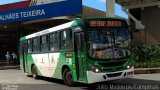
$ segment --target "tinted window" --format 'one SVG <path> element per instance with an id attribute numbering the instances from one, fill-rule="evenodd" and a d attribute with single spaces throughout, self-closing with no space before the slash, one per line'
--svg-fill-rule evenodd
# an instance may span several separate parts
<path id="1" fill-rule="evenodd" d="M 34 53 L 39 52 L 39 42 L 38 38 L 34 38 L 33 41 L 33 51 Z"/>
<path id="2" fill-rule="evenodd" d="M 46 36 L 41 36 L 41 40 L 40 38 L 41 43 L 40 47 L 42 52 L 48 51 L 48 35 L 44 35 Z"/>
<path id="3" fill-rule="evenodd" d="M 60 45 L 61 43 L 61 49 L 63 50 L 68 49 L 72 49 L 73 48 L 72 37 L 72 31 L 69 29 L 68 29 L 64 31 L 61 31 L 60 37 L 61 35 L 61 40 Z"/>
<path id="4" fill-rule="evenodd" d="M 54 32 L 56 33 L 50 34 L 49 39 L 50 37 L 50 46 L 49 50 L 51 51 L 55 51 L 59 50 L 59 45 L 58 40 L 59 42 L 59 37 L 58 32 Z"/>
<path id="5" fill-rule="evenodd" d="M 27 43 L 28 45 L 28 53 L 31 53 L 32 51 L 32 41 L 30 40 L 29 39 Z"/>

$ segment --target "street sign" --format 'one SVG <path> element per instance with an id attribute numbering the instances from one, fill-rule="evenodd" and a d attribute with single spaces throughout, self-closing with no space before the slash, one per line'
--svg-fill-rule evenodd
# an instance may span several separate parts
<path id="1" fill-rule="evenodd" d="M 27 21 L 39 19 L 55 17 L 62 16 L 72 15 L 77 14 L 81 14 L 82 12 L 82 0 L 48 0 L 48 2 L 43 2 L 43 1 L 45 0 L 39 0 L 42 1 L 42 2 L 38 2 L 40 1 L 35 0 L 33 1 L 37 1 L 33 3 L 32 0 L 28 7 L 14 9 L 10 10 L 0 11 L 0 23 L 8 23 L 12 22 Z"/>

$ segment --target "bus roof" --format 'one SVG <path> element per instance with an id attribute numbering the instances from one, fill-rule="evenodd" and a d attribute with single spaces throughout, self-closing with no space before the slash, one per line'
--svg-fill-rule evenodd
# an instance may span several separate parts
<path id="1" fill-rule="evenodd" d="M 21 41 L 32 38 L 42 35 L 56 31 L 62 30 L 66 28 L 72 27 L 82 24 L 81 20 L 90 19 L 107 19 L 105 18 L 112 19 L 117 19 L 126 20 L 124 18 L 116 17 L 89 17 L 85 18 L 81 18 L 80 20 L 80 18 L 69 22 L 61 25 L 59 25 L 55 27 L 50 28 L 45 30 L 34 33 L 20 38 L 20 42 Z"/>
<path id="2" fill-rule="evenodd" d="M 50 33 L 56 31 L 62 30 L 66 28 L 72 27 L 78 25 L 78 22 L 77 21 L 81 19 L 77 19 L 73 21 L 71 21 L 69 22 L 64 24 L 53 27 L 45 30 L 34 33 L 20 38 L 20 42 L 21 41 L 32 38 L 42 35 Z"/>

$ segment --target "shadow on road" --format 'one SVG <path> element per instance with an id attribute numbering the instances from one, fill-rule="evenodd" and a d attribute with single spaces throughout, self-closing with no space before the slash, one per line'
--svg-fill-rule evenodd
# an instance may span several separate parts
<path id="1" fill-rule="evenodd" d="M 98 83 L 90 84 L 76 83 L 76 86 L 73 86 L 79 88 L 83 90 L 160 90 L 160 81 L 149 80 L 139 79 L 129 78 L 127 79 L 116 80 L 114 81 L 102 82 Z M 48 78 L 44 77 L 40 77 L 39 79 L 44 80 L 50 82 L 56 83 L 60 85 L 63 85 L 64 86 L 63 80 Z"/>
<path id="2" fill-rule="evenodd" d="M 40 77 L 37 78 L 43 80 L 44 80 L 48 82 L 51 82 L 59 84 L 64 85 L 63 80 L 51 78 L 45 77 L 40 76 Z"/>
<path id="3" fill-rule="evenodd" d="M 83 89 L 90 90 L 160 90 L 160 81 L 148 80 L 140 79 L 128 78 L 130 79 L 126 79 L 111 81 L 98 83 L 87 85 L 89 86 Z"/>

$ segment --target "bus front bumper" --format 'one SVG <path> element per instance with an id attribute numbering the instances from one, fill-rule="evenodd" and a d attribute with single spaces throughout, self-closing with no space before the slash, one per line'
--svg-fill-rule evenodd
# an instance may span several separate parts
<path id="1" fill-rule="evenodd" d="M 88 83 L 93 83 L 107 81 L 120 79 L 133 77 L 134 73 L 134 67 L 131 68 L 126 70 L 114 72 L 106 73 L 96 73 L 92 71 L 87 71 Z"/>

